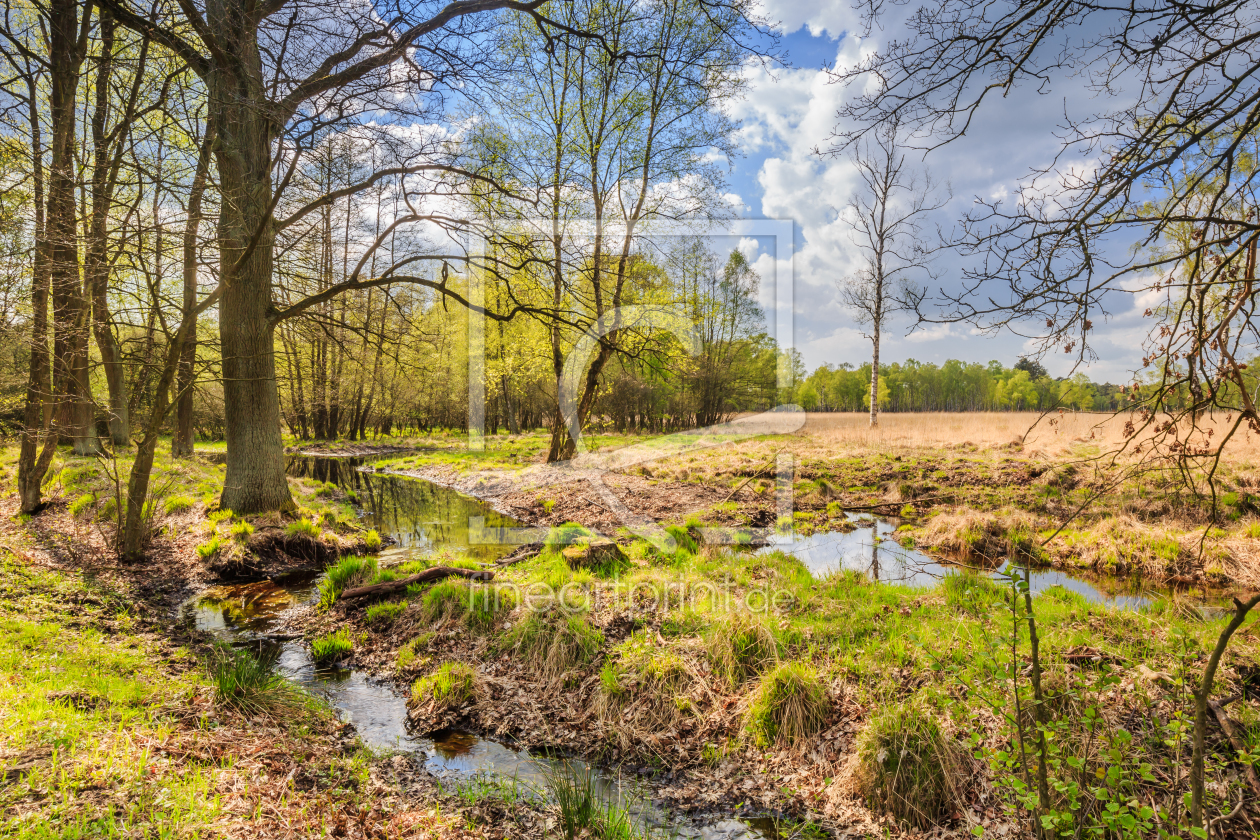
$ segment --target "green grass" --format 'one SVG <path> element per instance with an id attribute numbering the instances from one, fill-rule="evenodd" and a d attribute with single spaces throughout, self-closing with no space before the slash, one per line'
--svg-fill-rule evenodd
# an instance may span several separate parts
<path id="1" fill-rule="evenodd" d="M 284 532 L 287 537 L 307 537 L 313 539 L 319 539 L 322 534 L 322 530 L 316 522 L 306 518 L 302 518 L 293 522 L 286 526 Z"/>
<path id="2" fill-rule="evenodd" d="M 715 623 L 708 629 L 706 647 L 714 671 L 730 688 L 737 688 L 748 680 L 757 677 L 764 670 L 778 662 L 778 645 L 772 631 L 763 617 L 747 612 L 736 612 Z"/>
<path id="3" fill-rule="evenodd" d="M 169 496 L 165 501 L 163 506 L 166 514 L 171 515 L 182 513 L 192 509 L 195 503 L 191 497 L 186 495 Z"/>
<path id="4" fill-rule="evenodd" d="M 948 822 L 961 800 L 961 794 L 973 769 L 966 761 L 962 748 L 945 734 L 937 717 L 919 701 L 887 705 L 870 719 L 858 737 L 858 783 L 864 797 L 872 808 L 890 815 L 914 828 L 925 829 Z"/>
<path id="5" fill-rule="evenodd" d="M 534 671 L 549 680 L 555 680 L 573 669 L 590 663 L 604 644 L 604 633 L 591 626 L 585 615 L 554 609 L 533 609 L 500 639 L 499 646 L 510 651 Z"/>
<path id="6" fill-rule="evenodd" d="M 747 718 L 747 727 L 760 745 L 776 744 L 790 746 L 819 732 L 822 728 L 830 711 L 830 701 L 826 690 L 813 668 L 798 662 L 789 662 L 780 665 L 765 675 L 753 695 Z"/>
<path id="7" fill-rule="evenodd" d="M 411 700 L 413 704 L 432 704 L 436 711 L 457 708 L 475 701 L 477 694 L 477 681 L 475 672 L 470 665 L 460 662 L 445 662 L 433 673 L 417 680 L 412 687 Z"/>
<path id="8" fill-rule="evenodd" d="M 377 625 L 387 625 L 391 624 L 406 611 L 408 605 L 406 601 L 389 601 L 370 605 L 365 612 L 366 621 L 370 624 Z"/>
<path id="9" fill-rule="evenodd" d="M 209 560 L 217 556 L 223 548 L 224 544 L 223 538 L 219 535 L 215 534 L 208 540 L 196 546 L 195 550 L 198 556 L 203 560 Z"/>
<path id="10" fill-rule="evenodd" d="M 90 493 L 81 495 L 76 498 L 69 504 L 68 508 L 71 515 L 77 519 L 81 517 L 92 509 L 96 501 L 95 495 Z"/>
<path id="11" fill-rule="evenodd" d="M 416 665 L 420 659 L 420 651 L 427 648 L 434 635 L 432 632 L 425 632 L 413 638 L 399 649 L 396 658 L 396 665 L 399 670 L 406 670 Z"/>
<path id="12" fill-rule="evenodd" d="M 255 530 L 254 526 L 247 521 L 243 520 L 234 524 L 229 531 L 231 537 L 235 542 L 243 544 L 248 542 L 249 538 L 254 534 Z"/>
<path id="13" fill-rule="evenodd" d="M 354 645 L 347 629 L 343 629 L 313 639 L 311 643 L 312 657 L 317 666 L 325 665 L 342 660 L 353 651 Z"/>
<path id="14" fill-rule="evenodd" d="M 259 655 L 245 649 L 235 649 L 225 646 L 218 649 L 209 662 L 210 677 L 215 687 L 216 702 L 235 708 L 245 714 L 262 714 L 275 717 L 295 711 L 303 705 L 301 693 L 292 684 L 275 670 L 275 657 Z"/>
<path id="15" fill-rule="evenodd" d="M 343 591 L 366 583 L 377 574 L 376 559 L 351 556 L 342 558 L 338 563 L 328 569 L 324 578 L 319 581 L 318 588 L 320 595 L 319 605 L 324 608 L 332 607 Z"/>
<path id="16" fill-rule="evenodd" d="M 565 761 L 545 766 L 543 771 L 547 790 L 559 813 L 559 834 L 566 840 L 581 838 L 598 838 L 602 840 L 632 840 L 638 835 L 628 809 L 621 801 L 621 797 L 611 798 L 603 790 L 599 778 L 590 766 L 579 768 Z"/>
<path id="17" fill-rule="evenodd" d="M 368 530 L 364 536 L 365 549 L 371 552 L 378 552 L 382 546 L 382 539 L 376 530 Z"/>

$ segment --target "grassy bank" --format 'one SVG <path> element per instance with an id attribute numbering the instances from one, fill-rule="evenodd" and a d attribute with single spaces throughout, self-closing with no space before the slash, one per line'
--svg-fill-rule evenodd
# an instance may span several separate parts
<path id="1" fill-rule="evenodd" d="M 1187 788 L 1194 686 L 1226 620 L 1174 598 L 1129 613 L 1098 606 L 1059 586 L 1034 598 L 1046 721 L 1034 721 L 1027 614 L 1017 591 L 978 574 L 952 574 L 928 590 L 876 583 L 848 571 L 817 579 L 794 557 L 694 545 L 668 554 L 636 541 L 626 563 L 587 564 L 554 550 L 499 571 L 491 584 L 447 581 L 400 594 L 378 605 L 336 606 L 311 617 L 310 634 L 350 626 L 356 660 L 415 688 L 413 712 L 420 726 L 464 725 L 669 773 L 665 794 L 684 806 L 778 810 L 831 830 L 943 826 L 958 832 L 1027 830 L 1026 765 L 1042 730 L 1051 736 L 1047 758 L 1057 817 L 1068 830 L 1094 830 L 1113 818 L 1189 837 L 1182 797 Z M 1239 697 L 1228 708 L 1245 750 L 1238 754 L 1214 721 L 1209 730 L 1209 787 L 1214 815 L 1225 815 L 1248 792 L 1242 770 L 1260 745 L 1260 631 L 1253 617 L 1229 648 L 1214 695 Z M 1222 826 L 1220 836 L 1250 836 L 1247 821 Z"/>

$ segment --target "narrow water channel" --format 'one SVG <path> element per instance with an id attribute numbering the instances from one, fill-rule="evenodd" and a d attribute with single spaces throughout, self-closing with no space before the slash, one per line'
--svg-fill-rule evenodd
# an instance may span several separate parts
<path id="1" fill-rule="evenodd" d="M 265 581 L 216 587 L 200 594 L 184 606 L 186 621 L 231 643 L 275 658 L 276 667 L 295 683 L 329 703 L 346 722 L 353 724 L 360 738 L 371 747 L 398 750 L 418 757 L 430 773 L 454 786 L 487 777 L 498 782 L 514 782 L 526 795 L 545 796 L 548 775 L 561 771 L 582 776 L 590 772 L 598 795 L 626 809 L 641 828 L 664 834 L 708 840 L 768 840 L 775 836 L 772 820 L 724 818 L 692 819 L 668 813 L 652 801 L 650 789 L 641 781 L 579 760 L 542 754 L 455 730 L 420 735 L 409 731 L 405 697 L 393 686 L 356 669 L 316 669 L 304 642 L 282 634 L 286 611 L 318 602 L 318 575 L 305 574 Z M 438 552 L 490 563 L 516 546 L 480 545 L 470 540 L 470 520 L 482 516 L 485 527 L 514 527 L 520 524 L 483 502 L 428 481 L 363 471 L 364 459 L 297 457 L 290 459 L 289 473 L 331 483 L 354 492 L 363 510 L 364 523 L 395 543 L 380 556 L 386 562 L 402 562 L 409 554 Z"/>
<path id="2" fill-rule="evenodd" d="M 917 587 L 929 587 L 937 584 L 949 573 L 959 569 L 913 548 L 906 548 L 897 541 L 896 525 L 889 520 L 865 515 L 846 514 L 855 527 L 850 531 L 818 532 L 808 536 L 774 536 L 762 551 L 780 550 L 798 557 L 815 577 L 820 578 L 839 570 L 857 571 L 882 582 Z M 1120 609 L 1140 609 L 1161 598 L 1189 597 L 1166 586 L 1157 585 L 1137 579 L 1107 579 L 1104 586 L 1103 581 L 1052 569 L 1036 569 L 1029 572 L 1030 589 L 1034 595 L 1056 586 L 1061 586 L 1083 597 L 1086 601 Z M 1223 602 L 1211 597 L 1198 597 L 1202 605 L 1212 608 Z"/>

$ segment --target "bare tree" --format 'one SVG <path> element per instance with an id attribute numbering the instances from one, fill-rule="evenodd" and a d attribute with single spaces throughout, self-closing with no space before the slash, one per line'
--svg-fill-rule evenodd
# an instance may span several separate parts
<path id="1" fill-rule="evenodd" d="M 846 212 L 841 217 L 853 231 L 853 243 L 863 252 L 863 267 L 838 283 L 842 303 L 851 310 L 872 345 L 872 367 L 870 389 L 870 426 L 878 425 L 879 372 L 881 335 L 889 315 L 899 311 L 917 308 L 926 288 L 917 280 L 921 276 L 931 277 L 931 250 L 925 245 L 923 225 L 927 215 L 943 206 L 948 197 L 941 198 L 928 170 L 908 165 L 898 139 L 898 125 L 895 120 L 858 142 L 851 157 L 862 183 L 862 190 L 851 199 Z"/>

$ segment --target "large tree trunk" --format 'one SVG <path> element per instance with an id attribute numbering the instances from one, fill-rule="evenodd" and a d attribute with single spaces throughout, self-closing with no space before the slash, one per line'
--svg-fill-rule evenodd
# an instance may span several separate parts
<path id="1" fill-rule="evenodd" d="M 200 149 L 187 209 L 187 218 L 183 239 L 183 310 L 186 317 L 197 318 L 194 312 L 197 295 L 197 243 L 202 215 L 202 201 L 208 177 L 210 158 L 215 136 L 214 122 L 210 120 Z M 172 455 L 176 457 L 191 457 L 193 453 L 193 395 L 195 380 L 195 362 L 197 343 L 195 322 L 182 345 L 178 368 L 176 426 L 172 441 Z"/>
<path id="2" fill-rule="evenodd" d="M 94 405 L 90 391 L 88 360 L 88 322 L 90 307 L 85 297 L 80 271 L 77 232 L 74 153 L 76 93 L 83 55 L 79 42 L 78 4 L 72 0 L 54 0 L 49 7 L 50 41 L 50 121 L 52 125 L 52 151 L 48 182 L 48 203 L 45 224 L 54 324 L 53 385 L 58 397 L 61 433 L 70 440 L 77 455 L 97 455 L 102 451 L 95 429 Z"/>
<path id="3" fill-rule="evenodd" d="M 32 286 L 32 341 L 18 465 L 18 487 L 21 513 L 33 513 L 42 506 L 41 484 L 55 451 L 56 434 L 48 435 L 54 401 L 51 389 L 48 338 L 49 277 L 44 203 L 45 195 L 42 159 L 42 136 L 34 78 L 28 78 L 31 132 L 32 170 L 35 210 L 35 246 Z"/>
<path id="4" fill-rule="evenodd" d="M 222 294 L 219 310 L 227 451 L 226 475 L 221 505 L 240 513 L 295 509 L 286 478 L 274 354 L 274 325 L 270 318 L 275 222 L 272 216 L 271 139 L 257 47 L 251 33 L 240 33 L 239 9 L 225 10 L 216 2 L 208 6 L 209 17 L 220 41 L 239 59 L 238 72 L 247 78 L 233 78 L 226 69 L 213 77 L 210 89 L 210 120 L 216 124 L 219 136 L 215 149 L 222 194 L 219 222 Z"/>
<path id="5" fill-rule="evenodd" d="M 84 273 L 91 293 L 93 330 L 105 373 L 109 397 L 108 421 L 111 441 L 116 447 L 129 445 L 130 439 L 130 409 L 126 377 L 121 350 L 113 330 L 113 321 L 108 302 L 109 273 L 108 242 L 108 223 L 114 197 L 117 167 L 115 156 L 120 155 L 128 133 L 125 121 L 116 139 L 107 134 L 107 116 L 111 106 L 111 83 L 116 24 L 109 12 L 101 11 L 100 16 L 101 51 L 95 80 L 96 94 L 91 123 L 93 146 L 90 233 L 85 254 Z M 142 73 L 147 49 L 147 42 L 141 54 L 137 75 Z M 122 119 L 129 119 L 133 99 L 128 105 Z"/>

